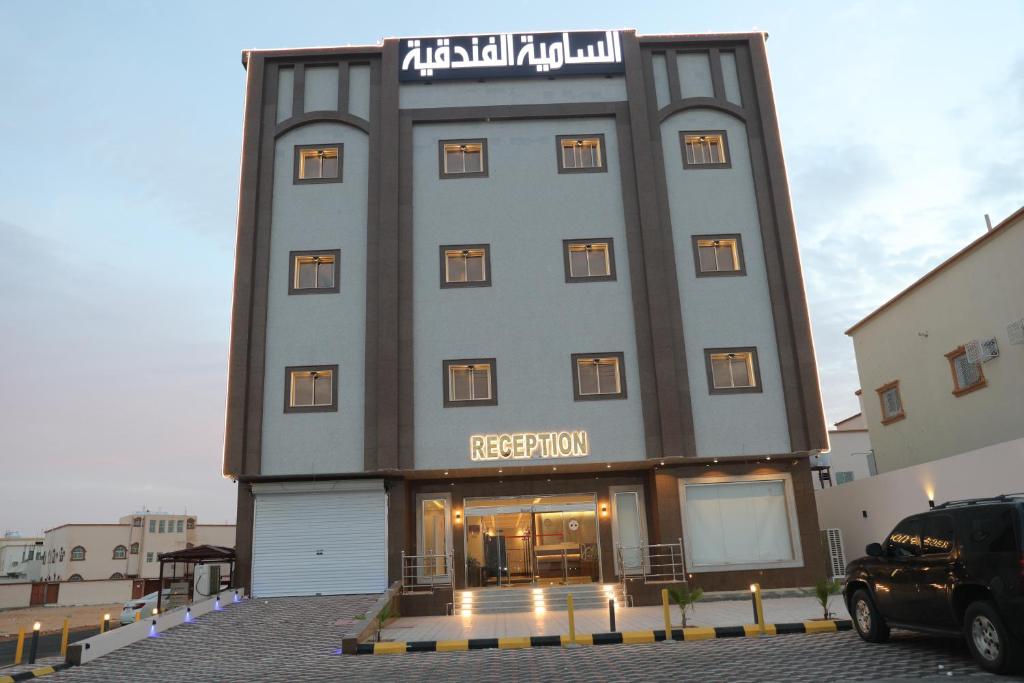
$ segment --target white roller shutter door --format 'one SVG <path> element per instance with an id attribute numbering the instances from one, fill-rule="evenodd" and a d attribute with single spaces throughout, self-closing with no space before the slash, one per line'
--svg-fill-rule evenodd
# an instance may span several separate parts
<path id="1" fill-rule="evenodd" d="M 254 484 L 255 514 L 253 536 L 252 592 L 254 596 L 265 597 L 379 593 L 387 589 L 387 503 L 383 482 L 379 480 L 289 484 Z"/>

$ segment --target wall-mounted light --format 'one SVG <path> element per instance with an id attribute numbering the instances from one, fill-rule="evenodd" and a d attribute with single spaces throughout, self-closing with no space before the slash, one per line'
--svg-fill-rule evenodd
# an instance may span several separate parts
<path id="1" fill-rule="evenodd" d="M 602 504 L 600 509 L 601 511 L 601 516 L 606 518 L 608 510 L 607 504 Z"/>
<path id="2" fill-rule="evenodd" d="M 462 515 L 461 511 L 456 511 L 455 514 L 455 520 L 456 524 L 461 523 L 462 517 Z"/>
<path id="3" fill-rule="evenodd" d="M 935 503 L 934 499 L 929 498 L 928 502 L 929 506 L 930 509 L 935 507 Z"/>

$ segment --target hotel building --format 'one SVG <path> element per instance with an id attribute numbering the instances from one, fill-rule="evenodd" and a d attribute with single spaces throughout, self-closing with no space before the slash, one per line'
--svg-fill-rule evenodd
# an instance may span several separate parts
<path id="1" fill-rule="evenodd" d="M 708 590 L 809 585 L 824 574 L 808 457 L 828 447 L 792 212 L 763 33 L 643 36 L 624 30 L 389 39 L 376 46 L 244 51 L 247 75 L 224 470 L 238 485 L 237 546 L 240 582 L 258 596 L 377 592 L 400 580 L 406 590 L 452 584 L 456 589 L 541 583 L 615 582 L 630 576 L 635 602 L 648 600 L 650 582 L 688 580 Z M 428 598 L 402 613 L 428 612 Z"/>

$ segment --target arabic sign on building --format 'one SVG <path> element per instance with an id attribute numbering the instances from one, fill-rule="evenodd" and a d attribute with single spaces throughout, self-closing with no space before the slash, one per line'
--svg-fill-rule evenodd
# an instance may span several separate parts
<path id="1" fill-rule="evenodd" d="M 588 74 L 615 74 L 624 72 L 619 32 L 615 31 L 571 32 L 519 34 L 510 33 L 444 37 L 403 39 L 399 42 L 400 60 L 399 81 L 417 81 Z"/>
<path id="2" fill-rule="evenodd" d="M 589 454 L 589 438 L 586 430 L 571 431 L 505 434 L 471 435 L 470 440 L 470 456 L 472 461 L 482 461 L 543 458 L 583 457 Z"/>

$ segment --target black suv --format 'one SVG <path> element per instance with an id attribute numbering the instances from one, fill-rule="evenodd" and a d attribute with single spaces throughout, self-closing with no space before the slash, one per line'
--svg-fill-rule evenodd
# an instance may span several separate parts
<path id="1" fill-rule="evenodd" d="M 873 543 L 866 547 L 867 556 L 851 562 L 846 569 L 845 600 L 859 635 L 868 642 L 883 642 L 888 638 L 890 627 L 965 637 L 972 654 L 983 668 L 1000 674 L 1014 671 L 1024 663 L 1024 494 L 1009 494 L 991 498 L 948 502 L 899 522 L 883 544 Z"/>

